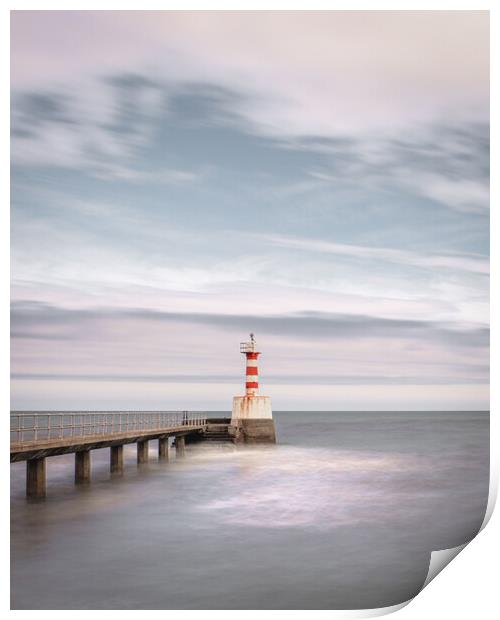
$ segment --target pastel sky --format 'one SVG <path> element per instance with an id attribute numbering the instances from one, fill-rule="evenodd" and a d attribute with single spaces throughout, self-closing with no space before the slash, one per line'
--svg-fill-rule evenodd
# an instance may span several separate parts
<path id="1" fill-rule="evenodd" d="M 230 409 L 232 395 L 243 393 L 243 362 L 238 346 L 253 330 L 261 349 L 261 392 L 271 396 L 275 410 L 487 409 L 489 405 L 489 27 L 487 12 L 207 12 L 15 11 L 11 23 L 12 149 L 12 409 Z"/>

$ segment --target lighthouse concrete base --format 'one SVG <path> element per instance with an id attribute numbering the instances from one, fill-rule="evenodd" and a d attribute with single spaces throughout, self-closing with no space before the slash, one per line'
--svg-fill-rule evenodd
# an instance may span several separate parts
<path id="1" fill-rule="evenodd" d="M 232 416 L 232 420 L 249 419 L 272 419 L 271 399 L 267 396 L 237 396 L 233 398 Z"/>
<path id="2" fill-rule="evenodd" d="M 230 431 L 233 436 L 233 440 L 237 443 L 247 443 L 251 444 L 260 443 L 276 443 L 276 436 L 274 422 L 272 418 L 271 398 L 264 396 L 242 396 L 233 398 L 233 405 Z"/>

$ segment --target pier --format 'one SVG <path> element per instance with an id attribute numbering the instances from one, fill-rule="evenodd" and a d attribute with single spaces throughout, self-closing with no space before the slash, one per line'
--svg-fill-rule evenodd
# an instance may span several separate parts
<path id="1" fill-rule="evenodd" d="M 47 413 L 11 413 L 11 423 L 10 462 L 26 461 L 26 496 L 32 498 L 43 498 L 46 494 L 46 461 L 48 457 L 75 453 L 74 484 L 89 484 L 91 480 L 91 450 L 110 448 L 110 475 L 123 476 L 123 445 L 135 443 L 137 447 L 137 466 L 147 463 L 149 458 L 149 441 L 158 439 L 158 460 L 169 462 L 171 438 L 176 452 L 176 458 L 185 457 L 185 442 L 202 440 L 206 432 L 208 438 L 213 436 L 212 427 L 205 415 L 185 412 L 101 412 L 83 413 L 69 412 Z"/>
<path id="2" fill-rule="evenodd" d="M 11 412 L 10 459 L 12 463 L 26 460 L 26 495 L 30 498 L 42 499 L 46 494 L 46 461 L 48 457 L 69 454 L 75 454 L 74 479 L 76 485 L 88 485 L 91 481 L 91 450 L 110 448 L 110 476 L 122 476 L 124 468 L 124 445 L 135 443 L 137 448 L 137 466 L 147 464 L 149 457 L 149 441 L 158 440 L 158 461 L 168 462 L 170 457 L 170 439 L 175 447 L 176 459 L 184 458 L 186 443 L 203 441 L 212 442 L 231 442 L 235 444 L 276 444 L 276 436 L 270 397 L 259 395 L 258 359 L 261 354 L 252 333 L 249 342 L 240 343 L 240 351 L 246 357 L 245 396 L 234 396 L 231 418 L 209 418 L 204 414 L 185 411 L 83 412 Z"/>

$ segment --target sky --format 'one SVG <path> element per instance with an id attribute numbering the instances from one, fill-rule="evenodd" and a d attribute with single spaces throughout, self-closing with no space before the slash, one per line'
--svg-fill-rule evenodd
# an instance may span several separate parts
<path id="1" fill-rule="evenodd" d="M 14 11 L 11 15 L 11 409 L 174 409 L 229 410 L 233 396 L 244 393 L 244 361 L 238 346 L 253 331 L 260 346 L 260 393 L 271 396 L 274 410 L 402 410 L 489 409 L 489 29 L 487 11 L 274 12 Z"/>

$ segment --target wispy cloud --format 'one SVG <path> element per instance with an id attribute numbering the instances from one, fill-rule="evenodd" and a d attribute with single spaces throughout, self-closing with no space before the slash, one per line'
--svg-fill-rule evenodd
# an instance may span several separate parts
<path id="1" fill-rule="evenodd" d="M 209 384 L 232 384 L 235 380 L 235 373 L 226 375 L 214 374 L 160 374 L 154 375 L 133 373 L 127 374 L 38 373 L 11 373 L 11 379 L 19 381 L 40 381 L 106 383 L 139 383 L 143 384 L 152 383 L 163 384 L 167 383 L 204 385 Z M 371 375 L 341 375 L 334 373 L 327 375 L 314 374 L 278 375 L 272 373 L 265 376 L 266 385 L 399 385 L 450 385 L 450 381 L 456 381 L 457 377 L 451 378 L 445 375 L 428 377 L 416 376 L 408 376 L 401 374 L 377 376 Z M 479 368 L 472 365 L 465 369 L 466 375 L 459 378 L 460 383 L 465 384 L 483 385 L 489 382 L 488 369 Z"/>
<path id="2" fill-rule="evenodd" d="M 489 184 L 483 180 L 479 181 L 468 179 L 447 179 L 435 174 L 433 175 L 425 175 L 412 179 L 414 186 L 420 193 L 460 211 L 487 214 L 489 211 Z M 411 178 L 411 174 L 407 175 Z"/>
<path id="3" fill-rule="evenodd" d="M 295 336 L 307 338 L 357 339 L 371 337 L 385 338 L 404 337 L 423 339 L 438 340 L 452 345 L 477 346 L 483 347 L 488 345 L 489 329 L 482 327 L 463 325 L 452 326 L 429 321 L 388 319 L 366 315 L 339 315 L 310 311 L 295 314 L 272 316 L 238 314 L 180 313 L 136 308 L 108 309 L 104 308 L 88 309 L 68 309 L 35 302 L 20 302 L 13 305 L 11 320 L 13 338 L 18 334 L 23 338 L 27 337 L 33 328 L 33 336 L 39 338 L 46 334 L 51 340 L 56 333 L 63 335 L 70 328 L 76 338 L 83 324 L 94 325 L 103 322 L 127 319 L 163 323 L 177 323 L 196 324 L 229 329 L 236 331 L 244 331 L 250 324 L 262 333 Z"/>
<path id="4" fill-rule="evenodd" d="M 237 109 L 262 131 L 280 135 L 333 136 L 386 130 L 388 122 L 401 129 L 438 119 L 483 118 L 488 115 L 489 68 L 488 63 L 488 13 L 484 11 L 393 11 L 390 16 L 381 12 L 340 11 L 223 13 L 207 11 L 202 17 L 191 11 L 160 12 L 148 11 L 121 12 L 119 19 L 102 12 L 77 12 L 63 11 L 43 14 L 27 11 L 13 13 L 12 62 L 13 87 L 22 89 L 34 84 L 72 83 L 76 76 L 111 75 L 133 70 L 143 77 L 146 87 L 161 78 L 176 82 L 210 82 L 247 95 Z M 61 35 L 77 31 L 79 47 L 75 48 L 74 39 Z"/>
<path id="5" fill-rule="evenodd" d="M 164 106 L 164 90 L 147 80 L 123 80 L 100 80 L 84 84 L 78 91 L 78 95 L 61 87 L 55 90 L 18 92 L 14 91 L 12 99 L 12 116 L 13 162 L 18 164 L 80 169 L 96 175 L 111 174 L 118 172 L 139 173 L 134 168 L 135 156 L 140 149 L 151 140 L 157 118 Z"/>
<path id="6" fill-rule="evenodd" d="M 321 170 L 310 170 L 310 177 L 329 185 L 350 183 L 366 189 L 394 192 L 401 191 L 426 198 L 459 212 L 487 215 L 489 207 L 489 129 L 487 123 L 460 124 L 460 125 L 431 125 L 419 129 L 418 133 L 408 131 L 404 139 L 393 136 L 373 139 L 313 140 L 292 141 L 293 148 L 300 148 L 323 153 L 330 157 L 329 163 Z"/>
<path id="7" fill-rule="evenodd" d="M 343 256 L 370 261 L 374 260 L 408 266 L 419 267 L 430 269 L 447 269 L 489 275 L 489 261 L 486 257 L 480 256 L 454 255 L 436 255 L 409 251 L 391 248 L 362 246 L 330 242 L 316 239 L 305 239 L 289 237 L 278 235 L 260 235 L 258 239 L 274 246 L 299 250 L 316 253 Z"/>

